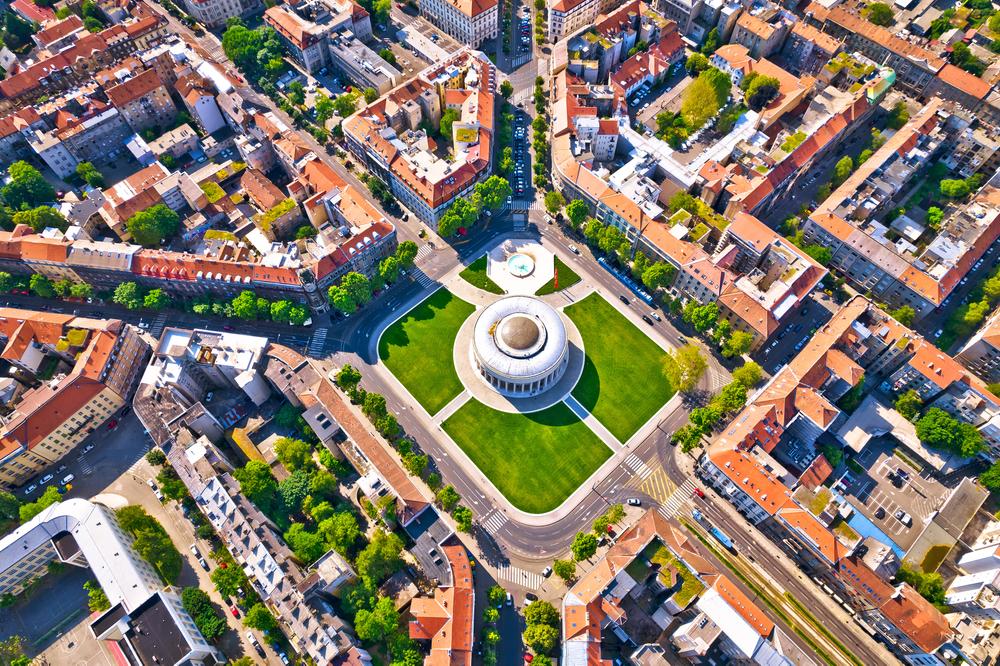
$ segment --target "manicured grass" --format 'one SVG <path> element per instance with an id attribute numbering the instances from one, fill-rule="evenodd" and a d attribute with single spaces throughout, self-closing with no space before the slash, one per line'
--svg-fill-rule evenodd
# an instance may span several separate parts
<path id="1" fill-rule="evenodd" d="M 573 321 L 582 336 L 586 357 L 582 377 L 571 394 L 623 444 L 666 403 L 676 392 L 661 371 L 666 353 L 641 330 L 629 321 L 599 294 L 593 293 L 581 301 L 565 308 L 564 312 Z"/>
<path id="2" fill-rule="evenodd" d="M 460 277 L 473 286 L 494 294 L 502 294 L 506 293 L 487 276 L 487 258 L 485 255 L 460 272 Z"/>
<path id="3" fill-rule="evenodd" d="M 442 288 L 418 305 L 384 332 L 379 343 L 379 356 L 386 366 L 409 391 L 427 412 L 433 415 L 464 390 L 454 365 L 453 352 L 455 339 L 462 324 L 475 311 L 475 307 Z"/>
<path id="4" fill-rule="evenodd" d="M 557 272 L 557 276 L 559 281 L 559 291 L 571 286 L 580 281 L 580 277 L 570 268 L 556 255 L 554 258 L 554 267 Z M 555 289 L 555 277 L 537 291 L 534 295 L 539 296 L 553 293 L 558 290 Z"/>
<path id="5" fill-rule="evenodd" d="M 526 414 L 507 413 L 494 410 L 475 400 L 470 400 L 442 424 L 443 428 L 479 468 L 516 508 L 529 513 L 545 513 L 556 508 L 583 483 L 611 456 L 612 452 L 565 404 L 559 403 L 543 411 Z"/>

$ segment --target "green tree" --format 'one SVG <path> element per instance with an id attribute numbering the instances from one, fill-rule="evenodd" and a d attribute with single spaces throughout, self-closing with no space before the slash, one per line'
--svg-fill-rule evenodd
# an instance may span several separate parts
<path id="1" fill-rule="evenodd" d="M 749 389 L 760 381 L 762 375 L 760 366 L 753 362 L 746 362 L 744 365 L 733 371 L 732 375 L 734 380 L 744 385 Z"/>
<path id="2" fill-rule="evenodd" d="M 13 221 L 15 225 L 25 224 L 31 227 L 36 233 L 40 233 L 49 228 L 55 228 L 65 232 L 69 226 L 69 222 L 60 212 L 49 206 L 45 205 L 41 205 L 33 209 L 21 211 L 14 214 Z"/>
<path id="3" fill-rule="evenodd" d="M 44 203 L 56 201 L 56 191 L 45 179 L 39 171 L 25 161 L 17 161 L 7 170 L 11 181 L 0 190 L 0 195 L 11 208 L 18 210 L 37 207 Z M 9 22 L 12 16 L 16 21 L 18 19 L 9 10 L 5 15 L 5 22 Z"/>
<path id="4" fill-rule="evenodd" d="M 702 332 L 708 330 L 714 326 L 718 320 L 718 307 L 716 303 L 709 303 L 707 305 L 695 308 L 692 315 L 691 322 L 697 331 Z"/>
<path id="5" fill-rule="evenodd" d="M 683 90 L 682 97 L 682 105 L 681 114 L 692 127 L 698 128 L 704 125 L 706 121 L 717 113 L 720 107 L 716 92 L 710 80 L 706 75 L 709 70 L 715 68 L 709 68 Z"/>
<path id="6" fill-rule="evenodd" d="M 1000 462 L 998 462 L 993 464 L 990 468 L 981 473 L 978 479 L 981 485 L 991 492 L 995 493 L 1000 492 Z"/>
<path id="7" fill-rule="evenodd" d="M 317 121 L 321 126 L 325 126 L 326 122 L 334 115 L 335 108 L 333 103 L 327 95 L 320 93 L 314 97 L 314 105 L 317 115 Z"/>
<path id="8" fill-rule="evenodd" d="M 218 615 L 212 605 L 209 595 L 201 589 L 192 587 L 184 589 L 181 596 L 183 607 L 192 618 L 204 637 L 209 640 L 214 640 L 223 634 L 226 629 L 226 624 Z"/>
<path id="9" fill-rule="evenodd" d="M 365 88 L 363 95 L 366 103 L 371 104 L 377 100 L 379 96 L 377 91 L 373 88 Z"/>
<path id="10" fill-rule="evenodd" d="M 88 581 L 84 583 L 84 588 L 88 594 L 88 607 L 93 612 L 102 612 L 110 609 L 110 603 L 106 594 L 100 584 L 95 581 Z"/>
<path id="11" fill-rule="evenodd" d="M 443 112 L 440 122 L 440 134 L 443 139 L 449 142 L 453 141 L 453 122 L 461 120 L 461 116 L 457 110 L 449 108 Z"/>
<path id="12" fill-rule="evenodd" d="M 162 239 L 173 235 L 177 230 L 179 223 L 179 215 L 163 204 L 158 204 L 150 208 L 139 212 L 129 219 L 126 225 L 128 232 L 135 242 L 146 247 L 157 246 Z"/>
<path id="13" fill-rule="evenodd" d="M 72 284 L 68 279 L 65 278 L 57 282 L 52 285 L 53 289 L 58 296 L 63 297 L 69 296 Z"/>
<path id="14" fill-rule="evenodd" d="M 711 65 L 707 57 L 698 53 L 694 53 L 688 57 L 686 64 L 687 71 L 691 73 L 696 74 L 708 69 Z"/>
<path id="15" fill-rule="evenodd" d="M 0 291 L 5 293 L 11 291 L 15 286 L 15 281 L 9 273 L 4 272 L 0 272 Z"/>
<path id="16" fill-rule="evenodd" d="M 333 474 L 326 470 L 315 469 L 310 472 L 310 489 L 309 487 L 310 496 L 315 499 L 332 496 L 336 492 L 337 486 L 337 481 Z"/>
<path id="17" fill-rule="evenodd" d="M 707 361 L 696 346 L 688 344 L 679 348 L 672 354 L 668 354 L 664 362 L 663 374 L 671 383 L 672 387 L 681 392 L 687 392 L 693 390 L 708 367 Z"/>
<path id="18" fill-rule="evenodd" d="M 889 27 L 894 21 L 894 13 L 891 7 L 887 4 L 880 2 L 869 4 L 869 12 L 868 19 L 870 22 L 880 26 Z"/>
<path id="19" fill-rule="evenodd" d="M 35 274 L 31 276 L 29 283 L 30 289 L 43 298 L 52 298 L 55 294 L 52 282 L 45 276 L 41 274 Z"/>
<path id="20" fill-rule="evenodd" d="M 142 306 L 143 302 L 138 292 L 138 286 L 133 282 L 125 282 L 117 285 L 112 299 L 114 303 L 125 306 L 129 309 L 136 309 Z"/>
<path id="21" fill-rule="evenodd" d="M 553 627 L 542 624 L 528 625 L 524 632 L 524 641 L 535 653 L 546 655 L 550 653 L 559 641 L 559 630 Z"/>
<path id="22" fill-rule="evenodd" d="M 328 291 L 328 300 L 331 305 L 343 313 L 350 314 L 354 313 L 357 309 L 357 305 L 349 293 L 341 287 L 335 286 L 331 286 Z M 274 314 L 272 305 L 272 316 Z"/>
<path id="23" fill-rule="evenodd" d="M 701 53 L 709 57 L 714 54 L 716 50 L 722 46 L 723 42 L 717 28 L 712 28 L 707 37 L 701 49 Z"/>
<path id="24" fill-rule="evenodd" d="M 571 550 L 576 561 L 581 561 L 589 559 L 596 553 L 597 545 L 597 539 L 593 534 L 589 533 L 578 532 L 571 546 Z"/>
<path id="25" fill-rule="evenodd" d="M 144 297 L 143 305 L 147 308 L 158 310 L 169 307 L 170 303 L 170 298 L 160 289 L 153 289 Z"/>
<path id="26" fill-rule="evenodd" d="M 945 603 L 945 593 L 942 576 L 936 573 L 924 573 L 915 569 L 908 563 L 904 562 L 894 577 L 894 581 L 907 583 L 929 602 L 943 612 L 949 612 L 950 610 Z"/>
<path id="27" fill-rule="evenodd" d="M 576 578 L 576 565 L 573 560 L 563 560 L 555 559 L 552 566 L 554 574 L 564 581 L 568 583 Z"/>
<path id="28" fill-rule="evenodd" d="M 911 389 L 898 398 L 894 404 L 895 409 L 908 420 L 912 421 L 914 417 L 918 415 L 923 405 L 923 403 L 919 395 L 914 389 Z"/>
<path id="29" fill-rule="evenodd" d="M 374 421 L 387 415 L 387 407 L 385 397 L 380 394 L 374 393 L 368 393 L 365 398 L 362 405 L 362 410 L 369 419 Z"/>
<path id="30" fill-rule="evenodd" d="M 506 591 L 500 585 L 495 585 L 487 590 L 487 597 L 491 606 L 500 606 L 505 601 L 506 595 Z"/>
<path id="31" fill-rule="evenodd" d="M 822 442 L 818 444 L 819 451 L 835 469 L 841 462 L 843 457 L 843 449 L 828 443 Z"/>
<path id="32" fill-rule="evenodd" d="M 395 534 L 378 529 L 365 549 L 358 554 L 355 563 L 359 575 L 369 578 L 377 584 L 405 566 L 405 562 L 400 556 L 404 546 L 402 540 Z"/>
<path id="33" fill-rule="evenodd" d="M 730 358 L 746 354 L 750 349 L 753 343 L 754 336 L 748 332 L 740 331 L 736 331 L 723 346 L 722 353 L 725 357 Z"/>
<path id="34" fill-rule="evenodd" d="M 346 291 L 356 305 L 361 305 L 368 302 L 371 298 L 371 287 L 369 281 L 362 275 L 356 272 L 350 272 L 342 278 L 340 285 L 342 289 Z"/>
<path id="35" fill-rule="evenodd" d="M 555 627 L 559 627 L 560 617 L 560 612 L 549 602 L 540 600 L 532 604 L 524 609 L 523 615 L 528 626 L 541 624 Z"/>
<path id="36" fill-rule="evenodd" d="M 20 506 L 20 502 L 15 496 L 10 493 L 0 491 L 0 516 L 11 518 L 18 515 L 18 511 Z"/>
<path id="37" fill-rule="evenodd" d="M 325 536 L 328 546 L 343 555 L 351 548 L 361 533 L 356 517 L 351 511 L 342 511 L 319 523 L 319 531 Z"/>
<path id="38" fill-rule="evenodd" d="M 829 264 L 832 259 L 832 253 L 828 248 L 818 245 L 808 245 L 803 250 L 806 254 L 812 258 L 821 266 L 825 266 Z"/>
<path id="39" fill-rule="evenodd" d="M 309 473 L 303 469 L 298 469 L 289 476 L 278 483 L 278 492 L 284 509 L 291 513 L 297 513 L 301 510 L 303 503 L 310 492 L 311 484 L 311 479 Z"/>
<path id="40" fill-rule="evenodd" d="M 82 298 L 91 299 L 94 295 L 93 287 L 89 284 L 85 283 L 71 285 L 70 291 L 70 295 L 75 298 Z"/>
<path id="41" fill-rule="evenodd" d="M 907 107 L 905 101 L 901 100 L 895 104 L 888 117 L 886 122 L 886 126 L 894 130 L 899 130 L 909 121 L 910 115 Z"/>
<path id="42" fill-rule="evenodd" d="M 243 587 L 245 592 L 248 588 L 246 577 L 241 568 L 235 566 L 227 565 L 227 567 L 217 567 L 211 573 L 210 578 L 219 594 L 225 596 L 237 596 L 239 588 Z"/>
<path id="43" fill-rule="evenodd" d="M 746 404 L 748 390 L 746 386 L 736 380 L 726 385 L 719 394 L 713 399 L 712 404 L 716 405 L 726 412 L 732 411 L 740 408 Z"/>
<path id="44" fill-rule="evenodd" d="M 281 631 L 272 613 L 261 603 L 257 603 L 248 610 L 244 616 L 243 621 L 243 625 L 248 628 L 260 631 L 275 632 Z"/>
<path id="45" fill-rule="evenodd" d="M 396 631 L 399 620 L 399 616 L 390 597 L 384 597 L 379 599 L 372 610 L 363 609 L 359 610 L 355 618 L 355 630 L 359 638 L 364 641 L 376 642 L 381 640 L 386 636 Z"/>
<path id="46" fill-rule="evenodd" d="M 969 186 L 965 181 L 961 180 L 945 179 L 940 182 L 940 191 L 943 196 L 954 199 L 960 199 L 966 196 L 969 192 Z"/>
<path id="47" fill-rule="evenodd" d="M 350 364 L 347 364 L 341 368 L 336 377 L 338 386 L 343 390 L 347 391 L 356 386 L 360 383 L 362 376 L 360 372 L 353 368 Z"/>
<path id="48" fill-rule="evenodd" d="M 835 167 L 835 174 L 832 182 L 834 188 L 838 187 L 847 180 L 854 168 L 852 157 L 846 155 L 838 161 Z"/>
<path id="49" fill-rule="evenodd" d="M 505 202 L 507 198 L 512 195 L 512 189 L 508 181 L 495 174 L 482 183 L 476 184 L 474 192 L 480 196 L 484 206 L 492 210 L 500 208 Z"/>
<path id="50" fill-rule="evenodd" d="M 356 101 L 360 95 L 356 90 L 349 93 L 345 93 L 337 97 L 333 101 L 333 105 L 336 112 L 340 117 L 345 119 L 354 114 L 356 110 Z"/>
<path id="51" fill-rule="evenodd" d="M 61 502 L 61 496 L 56 487 L 50 486 L 45 491 L 40 498 L 33 503 L 25 504 L 19 507 L 19 517 L 22 524 L 28 522 L 51 505 Z"/>
<path id="52" fill-rule="evenodd" d="M 473 518 L 472 510 L 463 506 L 456 506 L 452 512 L 452 516 L 456 522 L 458 531 L 465 533 L 470 532 Z"/>
<path id="53" fill-rule="evenodd" d="M 415 242 L 411 241 L 405 241 L 400 243 L 397 249 L 396 256 L 400 263 L 402 269 L 408 269 L 412 267 L 416 256 L 418 252 L 418 248 Z"/>
<path id="54" fill-rule="evenodd" d="M 457 492 L 452 485 L 448 484 L 437 493 L 436 498 L 445 510 L 450 510 L 461 499 Z"/>
<path id="55" fill-rule="evenodd" d="M 285 532 L 284 537 L 298 559 L 308 564 L 320 558 L 327 549 L 322 535 L 306 530 L 302 523 L 296 522 Z M 283 484 L 287 479 L 282 481 Z"/>
<path id="56" fill-rule="evenodd" d="M 903 325 L 911 328 L 915 318 L 915 312 L 912 307 L 905 305 L 896 310 L 887 310 L 888 314 L 889 314 Z"/>
<path id="57" fill-rule="evenodd" d="M 741 87 L 745 87 L 745 99 L 750 109 L 756 112 L 760 112 L 766 107 L 776 98 L 780 91 L 780 81 L 776 78 L 759 75 L 752 78 L 748 77 L 741 83 Z"/>
<path id="58" fill-rule="evenodd" d="M 312 446 L 303 441 L 286 437 L 282 437 L 277 440 L 274 446 L 274 452 L 279 462 L 283 464 L 289 472 L 293 472 L 297 470 L 307 469 L 315 465 L 312 458 Z"/>
<path id="59" fill-rule="evenodd" d="M 562 209 L 565 201 L 561 193 L 554 191 L 546 193 L 545 200 L 545 205 L 548 212 L 554 215 Z"/>
<path id="60" fill-rule="evenodd" d="M 89 185 L 94 188 L 103 189 L 105 185 L 104 176 L 89 162 L 82 162 L 77 165 L 77 174 Z"/>
<path id="61" fill-rule="evenodd" d="M 258 307 L 256 295 L 253 291 L 248 290 L 244 290 L 233 300 L 231 305 L 235 315 L 241 319 L 248 320 L 254 320 L 258 318 Z"/>
<path id="62" fill-rule="evenodd" d="M 234 478 L 240 483 L 241 492 L 256 504 L 269 506 L 273 503 L 277 488 L 277 483 L 268 465 L 262 461 L 249 461 L 245 467 L 236 469 L 233 473 Z"/>
<path id="63" fill-rule="evenodd" d="M 250 65 L 257 63 L 257 55 L 262 49 L 264 40 L 262 34 L 254 30 L 250 30 L 241 25 L 235 25 L 227 29 L 223 36 L 222 45 L 224 54 L 233 62 L 245 69 Z"/>
<path id="64" fill-rule="evenodd" d="M 944 450 L 966 458 L 976 455 L 985 449 L 981 435 L 977 429 L 970 424 L 957 421 L 941 409 L 932 406 L 916 424 L 916 432 L 922 443 L 934 448 Z"/>
<path id="65" fill-rule="evenodd" d="M 586 202 L 581 199 L 573 199 L 566 207 L 566 213 L 567 217 L 574 228 L 579 227 L 590 212 L 589 207 Z"/>
<path id="66" fill-rule="evenodd" d="M 642 283 L 648 288 L 652 290 L 669 286 L 675 272 L 673 265 L 662 262 L 648 265 L 642 273 Z"/>

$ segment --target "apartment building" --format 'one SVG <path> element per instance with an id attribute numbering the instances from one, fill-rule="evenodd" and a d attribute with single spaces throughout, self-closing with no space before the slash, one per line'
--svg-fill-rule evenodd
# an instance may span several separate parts
<path id="1" fill-rule="evenodd" d="M 499 3 L 495 0 L 426 0 L 419 5 L 421 16 L 463 44 L 477 49 L 484 41 L 496 38 L 499 31 Z"/>
<path id="2" fill-rule="evenodd" d="M 192 73 L 179 77 L 174 87 L 180 96 L 185 107 L 197 124 L 203 129 L 205 133 L 210 134 L 226 126 L 216 101 L 217 90 L 211 80 L 197 73 Z"/>
<path id="3" fill-rule="evenodd" d="M 882 241 L 887 227 L 874 219 L 910 181 L 944 140 L 937 128 L 937 112 L 943 103 L 933 99 L 816 209 L 803 227 L 806 241 L 830 248 L 833 257 L 830 265 L 862 291 L 870 291 L 875 298 L 896 308 L 908 305 L 920 319 L 939 306 L 1000 233 L 1000 212 L 981 194 L 939 229 L 937 237 L 920 252 L 912 242 L 923 229 L 921 225 L 905 230 L 896 243 Z"/>
<path id="4" fill-rule="evenodd" d="M 72 14 L 64 20 L 49 23 L 45 28 L 32 35 L 32 39 L 39 48 L 47 50 L 51 53 L 57 53 L 64 48 L 72 44 L 85 30 L 82 19 L 76 14 Z"/>
<path id="5" fill-rule="evenodd" d="M 785 43 L 783 54 L 791 72 L 799 76 L 815 75 L 832 59 L 843 51 L 844 43 L 826 34 L 804 21 L 798 21 L 792 26 Z"/>
<path id="6" fill-rule="evenodd" d="M 188 664 L 200 666 L 217 662 L 224 657 L 206 641 L 184 608 L 177 589 L 163 584 L 158 574 L 135 548 L 135 537 L 122 529 L 113 511 L 99 504 L 76 498 L 54 504 L 0 540 L 0 594 L 17 594 L 27 581 L 45 575 L 48 565 L 54 563 L 90 569 L 112 607 L 87 623 L 92 637 L 113 642 L 128 655 L 126 659 L 135 664 L 173 666 Z M 164 645 L 161 635 L 169 635 L 172 639 Z"/>
<path id="7" fill-rule="evenodd" d="M 265 5 L 259 0 L 185 0 L 185 5 L 189 13 L 200 23 L 211 29 L 224 26 L 229 17 L 244 17 L 259 12 Z"/>
<path id="8" fill-rule="evenodd" d="M 599 0 L 556 0 L 548 3 L 549 39 L 556 42 L 588 25 L 594 25 L 599 13 Z"/>
<path id="9" fill-rule="evenodd" d="M 177 110 L 166 88 L 154 70 L 148 70 L 115 86 L 108 88 L 105 92 L 110 102 L 119 110 L 134 133 L 140 133 L 146 129 L 169 126 L 176 119 Z"/>
<path id="10" fill-rule="evenodd" d="M 965 112 L 975 115 L 979 114 L 987 104 L 987 99 L 993 87 L 984 80 L 949 63 L 944 65 L 929 84 L 925 94 L 927 99 L 936 98 L 957 103 Z"/>
<path id="11" fill-rule="evenodd" d="M 455 535 L 451 535 L 449 539 L 439 545 L 451 571 L 450 583 L 436 588 L 432 598 L 416 598 L 411 601 L 410 613 L 415 618 L 409 622 L 409 638 L 430 644 L 426 660 L 433 663 L 471 664 L 473 659 L 475 610 L 475 594 L 472 568 L 467 550 Z"/>
<path id="12" fill-rule="evenodd" d="M 309 73 L 313 73 L 328 64 L 326 43 L 329 30 L 327 26 L 316 24 L 301 17 L 285 5 L 270 7 L 264 14 L 265 23 L 275 29 L 280 40 L 286 48 L 288 54 Z"/>
<path id="13" fill-rule="evenodd" d="M 785 39 L 795 20 L 791 15 L 779 13 L 769 21 L 756 16 L 750 12 L 745 12 L 738 19 L 734 30 L 730 38 L 730 44 L 738 44 L 744 46 L 751 57 L 757 60 L 764 58 L 778 51 L 783 47 Z"/>
<path id="14" fill-rule="evenodd" d="M 812 25 L 845 44 L 845 50 L 858 51 L 878 64 L 894 70 L 897 84 L 908 94 L 922 100 L 927 99 L 934 79 L 946 64 L 940 57 L 895 35 L 888 30 L 838 7 L 828 9 L 816 2 L 811 2 L 806 9 L 807 20 Z"/>
<path id="15" fill-rule="evenodd" d="M 496 67 L 481 53 L 465 48 L 446 60 L 436 63 L 413 79 L 344 121 L 343 126 L 348 149 L 372 174 L 387 183 L 392 193 L 425 223 L 435 226 L 455 198 L 468 195 L 476 184 L 487 179 L 492 172 L 493 109 L 496 80 Z M 451 107 L 460 113 L 460 119 L 453 124 L 456 152 L 454 160 L 445 160 L 432 150 L 425 131 L 419 127 L 424 120 L 437 127 L 444 109 Z"/>
<path id="16" fill-rule="evenodd" d="M 23 394 L 21 402 L 15 406 L 13 415 L 0 432 L 0 488 L 9 489 L 21 485 L 48 465 L 57 462 L 128 401 L 138 378 L 137 367 L 144 362 L 149 347 L 133 328 L 118 320 L 93 320 L 59 314 L 3 309 L 0 313 L 0 336 L 7 341 L 1 356 L 30 376 L 56 376 L 51 380 Z"/>
<path id="17" fill-rule="evenodd" d="M 731 43 L 720 48 L 709 58 L 712 65 L 729 76 L 734 86 L 739 86 L 746 75 L 753 71 L 754 59 L 750 57 L 748 47 L 738 43 Z"/>
<path id="18" fill-rule="evenodd" d="M 996 312 L 989 317 L 984 324 L 965 344 L 956 355 L 956 359 L 978 377 L 988 384 L 1000 383 L 1000 338 L 1000 312 Z"/>
<path id="19" fill-rule="evenodd" d="M 29 143 L 29 138 L 34 135 L 34 131 L 44 131 L 49 127 L 33 107 L 27 107 L 0 118 L 0 165 L 7 166 L 28 156 L 32 153 Z"/>
<path id="20" fill-rule="evenodd" d="M 331 34 L 328 41 L 331 65 L 363 88 L 371 88 L 377 91 L 379 95 L 384 95 L 402 82 L 402 73 L 383 59 L 379 54 L 370 49 L 360 40 L 347 34 Z"/>

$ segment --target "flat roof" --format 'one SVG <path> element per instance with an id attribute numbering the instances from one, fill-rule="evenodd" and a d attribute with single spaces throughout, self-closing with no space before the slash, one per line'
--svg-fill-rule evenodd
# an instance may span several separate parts
<path id="1" fill-rule="evenodd" d="M 126 637 L 144 664 L 163 664 L 170 666 L 176 664 L 190 652 L 190 647 L 180 629 L 175 622 L 160 594 L 156 594 L 131 613 L 129 622 L 130 630 L 126 633 Z"/>

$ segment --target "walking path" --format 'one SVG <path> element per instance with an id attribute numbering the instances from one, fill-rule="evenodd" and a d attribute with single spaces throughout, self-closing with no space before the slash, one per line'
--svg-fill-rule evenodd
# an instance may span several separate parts
<path id="1" fill-rule="evenodd" d="M 590 413 L 571 395 L 566 397 L 565 404 L 610 448 L 614 451 L 619 451 L 623 445 Z"/>

